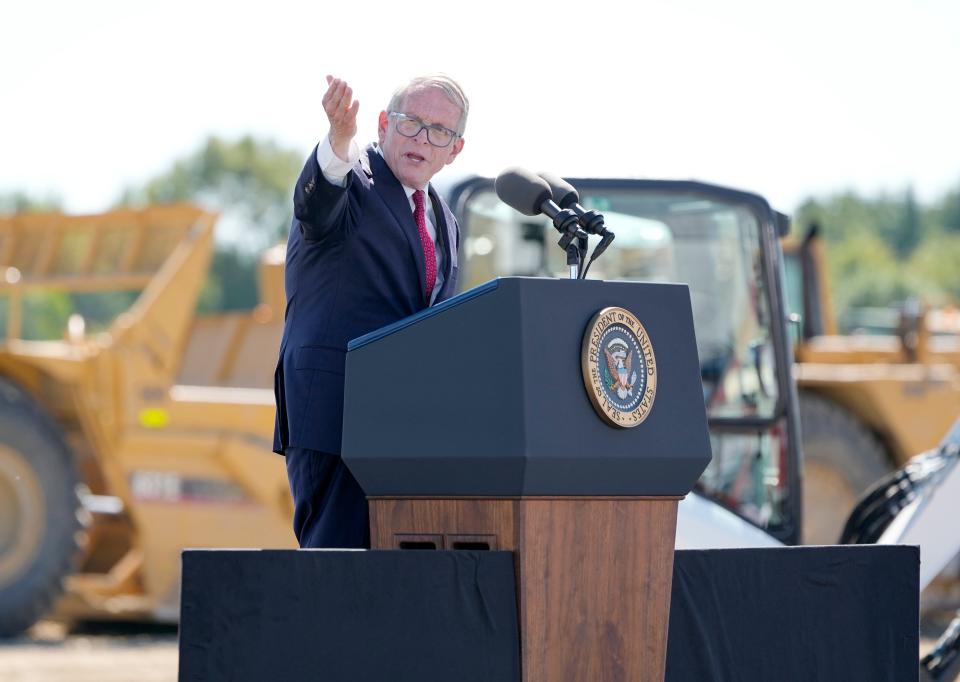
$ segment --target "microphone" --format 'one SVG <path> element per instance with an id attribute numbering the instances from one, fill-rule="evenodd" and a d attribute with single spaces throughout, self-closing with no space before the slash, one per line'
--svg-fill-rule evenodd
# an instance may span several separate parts
<path id="1" fill-rule="evenodd" d="M 553 194 L 549 184 L 540 177 L 522 168 L 514 167 L 505 170 L 498 175 L 495 181 L 496 193 L 502 201 L 524 215 L 534 216 L 542 213 L 551 219 L 556 229 L 563 234 L 558 244 L 565 249 L 576 235 L 579 223 L 578 217 L 572 210 L 560 208 L 552 199 Z"/>
<path id="2" fill-rule="evenodd" d="M 547 183 L 551 190 L 553 201 L 564 209 L 571 209 L 577 216 L 581 227 L 588 233 L 606 237 L 607 231 L 604 226 L 604 218 L 598 211 L 594 210 L 587 211 L 584 207 L 579 204 L 579 195 L 577 191 L 570 183 L 555 175 L 548 173 L 540 173 L 539 177 Z"/>
<path id="3" fill-rule="evenodd" d="M 591 261 L 603 253 L 616 236 L 604 226 L 604 216 L 595 210 L 587 210 L 579 204 L 579 195 L 575 187 L 561 178 L 549 173 L 539 173 L 540 178 L 550 187 L 553 199 L 560 207 L 572 210 L 577 217 L 580 226 L 588 233 L 598 235 L 602 237 L 601 241 L 594 250 Z"/>

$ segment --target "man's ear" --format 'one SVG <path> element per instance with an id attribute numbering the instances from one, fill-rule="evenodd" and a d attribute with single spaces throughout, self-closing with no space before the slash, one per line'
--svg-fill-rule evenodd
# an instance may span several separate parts
<path id="1" fill-rule="evenodd" d="M 381 111 L 379 115 L 378 130 L 378 137 L 380 146 L 383 146 L 389 122 L 389 117 L 386 111 Z"/>
<path id="2" fill-rule="evenodd" d="M 448 164 L 452 163 L 452 162 L 460 152 L 464 145 L 464 138 L 458 138 L 453 144 L 450 154 L 445 163 Z"/>

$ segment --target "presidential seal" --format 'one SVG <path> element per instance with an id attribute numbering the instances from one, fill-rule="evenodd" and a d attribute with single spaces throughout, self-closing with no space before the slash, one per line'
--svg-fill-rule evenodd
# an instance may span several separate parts
<path id="1" fill-rule="evenodd" d="M 581 366 L 587 393 L 598 414 L 611 425 L 624 428 L 636 426 L 644 421 L 651 411 L 656 393 L 657 373 L 654 351 L 649 336 L 640 321 L 629 311 L 618 307 L 608 307 L 599 311 L 588 324 L 582 341 Z"/>

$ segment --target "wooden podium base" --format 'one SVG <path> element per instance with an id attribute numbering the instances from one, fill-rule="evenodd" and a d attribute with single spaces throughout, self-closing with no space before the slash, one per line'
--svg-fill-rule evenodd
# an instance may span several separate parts
<path id="1" fill-rule="evenodd" d="M 426 498 L 369 498 L 372 549 L 482 549 L 515 551 L 523 678 L 524 682 L 662 681 L 664 676 L 678 498 L 623 498 L 532 497 L 483 499 L 470 498 L 424 499 Z"/>

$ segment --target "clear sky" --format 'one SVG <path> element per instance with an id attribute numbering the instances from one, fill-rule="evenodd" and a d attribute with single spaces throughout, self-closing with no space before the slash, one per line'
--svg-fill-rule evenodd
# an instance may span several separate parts
<path id="1" fill-rule="evenodd" d="M 320 103 L 327 72 L 349 79 L 360 102 L 360 142 L 374 138 L 376 117 L 396 85 L 422 72 L 441 71 L 461 80 L 472 102 L 465 149 L 451 170 L 493 175 L 506 166 L 519 165 L 571 176 L 591 175 L 699 179 L 760 192 L 782 210 L 792 211 L 804 196 L 852 188 L 867 192 L 913 188 L 926 200 L 960 184 L 960 2 L 953 0 L 676 1 L 486 2 L 331 1 L 322 2 L 173 0 L 154 2 L 8 0 L 0 8 L 0 190 L 60 196 L 70 211 L 106 210 L 124 187 L 142 182 L 197 147 L 208 134 L 266 136 L 307 153 L 327 128 Z"/>

